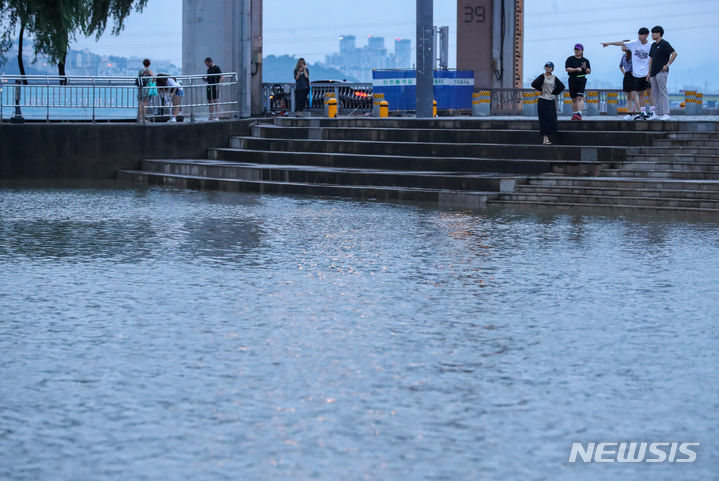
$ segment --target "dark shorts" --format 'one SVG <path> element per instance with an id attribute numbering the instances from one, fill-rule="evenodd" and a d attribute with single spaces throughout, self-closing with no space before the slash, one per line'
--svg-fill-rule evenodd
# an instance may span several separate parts
<path id="1" fill-rule="evenodd" d="M 587 80 L 586 77 L 569 77 L 569 88 L 570 98 L 574 99 L 578 97 L 584 97 L 585 93 L 585 89 Z"/>
<path id="2" fill-rule="evenodd" d="M 623 83 L 623 92 L 629 92 L 633 91 L 634 83 L 634 78 L 631 72 L 627 72 L 624 74 Z"/>
<path id="3" fill-rule="evenodd" d="M 632 91 L 643 92 L 651 88 L 651 84 L 646 79 L 646 77 L 633 77 L 633 86 Z"/>
<path id="4" fill-rule="evenodd" d="M 217 100 L 218 96 L 218 89 L 216 85 L 208 85 L 207 88 L 207 100 L 209 101 L 213 101 Z"/>

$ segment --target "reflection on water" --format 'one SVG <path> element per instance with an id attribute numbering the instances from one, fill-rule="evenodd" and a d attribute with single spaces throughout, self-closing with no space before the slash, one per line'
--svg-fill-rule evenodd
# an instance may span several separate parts
<path id="1" fill-rule="evenodd" d="M 473 479 L 711 479 L 717 470 L 718 336 L 716 332 L 719 237 L 716 223 L 667 221 L 657 216 L 595 216 L 440 210 L 413 205 L 132 188 L 115 185 L 51 186 L 0 184 L 0 479 Z M 568 465 L 571 441 L 626 441 L 701 441 L 697 462 L 691 465 Z"/>

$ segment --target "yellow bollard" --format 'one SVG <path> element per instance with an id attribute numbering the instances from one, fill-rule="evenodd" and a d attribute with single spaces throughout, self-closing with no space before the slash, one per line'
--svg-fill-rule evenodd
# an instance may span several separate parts
<path id="1" fill-rule="evenodd" d="M 381 102 L 380 100 L 379 115 L 381 117 L 388 117 L 388 103 L 386 100 L 382 100 Z"/>
<path id="2" fill-rule="evenodd" d="M 437 117 L 437 101 L 435 100 L 433 100 L 433 117 Z"/>
<path id="3" fill-rule="evenodd" d="M 337 115 L 337 101 L 334 97 L 327 99 L 328 110 L 327 108 L 328 117 L 331 118 L 335 118 Z"/>

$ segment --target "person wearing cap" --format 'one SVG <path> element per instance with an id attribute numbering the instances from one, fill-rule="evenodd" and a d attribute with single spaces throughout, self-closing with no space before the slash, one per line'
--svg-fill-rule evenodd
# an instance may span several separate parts
<path id="1" fill-rule="evenodd" d="M 612 42 L 602 42 L 603 48 L 611 45 L 623 47 L 631 51 L 632 74 L 634 82 L 631 94 L 630 103 L 634 103 L 636 115 L 632 117 L 629 113 L 625 119 L 629 120 L 631 119 L 638 120 L 654 118 L 654 106 L 650 107 L 650 113 L 646 114 L 646 107 L 643 100 L 644 92 L 651 96 L 651 86 L 647 78 L 649 74 L 649 61 L 651 48 L 651 44 L 647 39 L 649 32 L 649 28 L 643 27 L 638 30 L 638 39 L 631 42 L 627 40 Z"/>
<path id="2" fill-rule="evenodd" d="M 571 120 L 582 120 L 582 112 L 584 105 L 584 96 L 586 84 L 586 75 L 591 73 L 590 61 L 583 56 L 584 48 L 582 44 L 578 43 L 574 47 L 574 55 L 568 58 L 565 63 L 565 69 L 569 76 L 568 86 L 572 103 L 573 114 Z"/>
<path id="3" fill-rule="evenodd" d="M 538 116 L 540 129 L 540 133 L 543 137 L 543 145 L 552 145 L 549 136 L 557 134 L 557 121 L 556 98 L 565 88 L 564 84 L 553 74 L 554 65 L 550 60 L 544 64 L 545 72 L 537 77 L 531 84 L 533 88 L 541 92 L 538 102 Z"/>

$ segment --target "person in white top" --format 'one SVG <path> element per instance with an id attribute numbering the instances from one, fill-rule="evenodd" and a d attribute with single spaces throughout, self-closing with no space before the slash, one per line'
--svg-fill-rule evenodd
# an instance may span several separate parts
<path id="1" fill-rule="evenodd" d="M 646 114 L 646 108 L 643 103 L 643 93 L 647 91 L 647 95 L 651 96 L 651 85 L 646 79 L 649 73 L 649 63 L 651 44 L 648 40 L 649 30 L 645 27 L 641 27 L 638 32 L 638 39 L 633 41 L 602 42 L 603 48 L 610 45 L 619 46 L 632 52 L 632 74 L 634 78 L 634 85 L 631 94 L 630 104 L 634 103 L 637 115 L 629 118 L 636 120 L 644 119 L 648 120 L 654 117 L 654 106 L 650 106 L 650 113 Z"/>
<path id="2" fill-rule="evenodd" d="M 170 91 L 172 98 L 173 111 L 169 122 L 173 123 L 176 122 L 176 118 L 180 110 L 181 101 L 184 94 L 184 90 L 180 84 L 172 77 L 167 77 L 167 85 L 170 89 Z"/>

